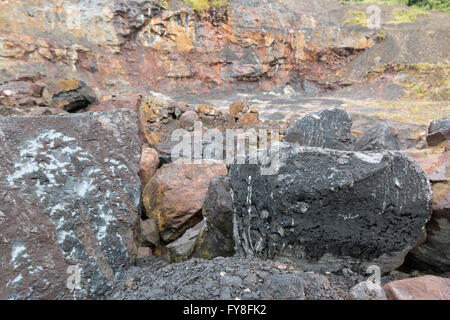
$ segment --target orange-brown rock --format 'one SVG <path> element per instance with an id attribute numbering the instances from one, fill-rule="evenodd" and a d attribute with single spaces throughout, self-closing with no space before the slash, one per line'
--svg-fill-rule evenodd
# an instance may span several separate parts
<path id="1" fill-rule="evenodd" d="M 221 114 L 220 111 L 213 107 L 208 105 L 200 105 L 198 106 L 197 107 L 197 111 L 200 116 L 218 116 Z"/>
<path id="2" fill-rule="evenodd" d="M 170 163 L 165 165 L 157 171 L 156 175 L 152 178 L 143 191 L 143 201 L 147 217 L 154 219 L 159 227 L 161 238 L 165 241 L 173 240 L 180 236 L 184 230 L 196 223 L 201 219 L 201 212 L 202 208 L 210 182 L 214 177 L 227 174 L 226 164 L 210 161 L 203 164 L 192 164 L 176 162 Z"/>
<path id="3" fill-rule="evenodd" d="M 57 93 L 60 93 L 66 91 L 66 92 L 71 91 L 77 90 L 80 86 L 80 81 L 75 79 L 66 79 L 62 80 L 58 80 L 56 84 L 57 90 L 56 94 Z"/>
<path id="4" fill-rule="evenodd" d="M 139 174 L 141 181 L 143 187 L 145 187 L 149 181 L 154 175 L 159 165 L 159 157 L 158 153 L 154 148 L 144 147 L 142 151 L 142 155 L 140 161 L 140 170 Z"/>
<path id="5" fill-rule="evenodd" d="M 450 279 L 449 279 L 428 275 L 421 277 L 401 280 L 388 283 L 383 287 L 389 300 L 450 300 Z"/>
<path id="6" fill-rule="evenodd" d="M 258 113 L 244 113 L 246 114 L 242 114 L 239 119 L 239 124 L 246 126 L 251 125 L 255 125 L 259 123 L 259 118 Z"/>
<path id="7" fill-rule="evenodd" d="M 156 146 L 160 144 L 161 143 L 161 139 L 157 132 L 146 129 L 145 130 L 145 136 L 147 143 L 151 146 Z"/>
<path id="8" fill-rule="evenodd" d="M 139 247 L 137 251 L 137 259 L 141 259 L 146 258 L 150 256 L 152 256 L 152 252 L 151 248 L 147 247 Z"/>
<path id="9" fill-rule="evenodd" d="M 242 99 L 234 102 L 233 103 L 229 108 L 229 112 L 232 116 L 235 119 L 239 119 L 241 115 L 241 114 L 246 113 L 249 109 L 248 99 Z"/>

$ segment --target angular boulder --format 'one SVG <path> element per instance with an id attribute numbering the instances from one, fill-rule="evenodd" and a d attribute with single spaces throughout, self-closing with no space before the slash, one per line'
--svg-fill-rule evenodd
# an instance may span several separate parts
<path id="1" fill-rule="evenodd" d="M 429 146 L 436 146 L 443 142 L 443 141 L 448 140 L 450 139 L 450 114 L 449 116 L 435 120 L 431 122 L 429 127 L 428 132 L 429 133 L 426 139 Z"/>
<path id="2" fill-rule="evenodd" d="M 247 99 L 242 99 L 240 100 L 235 101 L 230 105 L 229 110 L 229 112 L 231 116 L 232 116 L 234 120 L 238 120 L 241 116 L 243 114 L 248 112 L 249 110 L 249 104 Z"/>
<path id="3" fill-rule="evenodd" d="M 135 233 L 139 222 L 140 194 L 139 166 L 140 146 L 136 114 L 126 110 L 104 113 L 88 113 L 50 117 L 20 117 L 0 118 L 0 243 L 0 299 L 51 299 L 100 298 L 104 295 L 115 275 L 125 267 L 133 263 L 136 257 Z"/>
<path id="4" fill-rule="evenodd" d="M 182 237 L 173 242 L 166 247 L 165 258 L 171 263 L 177 263 L 185 261 L 191 258 L 193 254 L 197 238 L 200 232 L 205 225 L 204 220 L 194 227 L 189 229 L 184 233 Z"/>
<path id="5" fill-rule="evenodd" d="M 172 241 L 179 237 L 185 230 L 201 220 L 201 211 L 203 206 L 210 182 L 214 177 L 227 174 L 227 169 L 224 163 L 213 161 L 205 161 L 201 164 L 187 163 L 176 161 L 162 166 L 143 190 L 143 201 L 147 216 L 156 221 L 163 241 Z"/>
<path id="6" fill-rule="evenodd" d="M 448 279 L 430 275 L 426 275 L 421 277 L 401 280 L 388 283 L 383 287 L 389 300 L 450 300 L 450 279 Z"/>
<path id="7" fill-rule="evenodd" d="M 197 238 L 193 256 L 205 259 L 212 259 L 220 256 L 225 257 L 232 256 L 234 253 L 233 226 L 233 218 L 232 201 L 230 191 L 230 178 L 227 176 L 220 176 L 213 179 L 209 186 L 202 212 L 204 217 L 205 225 L 201 230 Z"/>
<path id="8" fill-rule="evenodd" d="M 384 123 L 379 123 L 365 132 L 354 142 L 352 146 L 354 151 L 365 151 L 388 150 L 400 150 L 400 144 L 392 129 L 388 124 Z"/>
<path id="9" fill-rule="evenodd" d="M 332 108 L 330 109 L 325 109 L 318 112 L 306 116 L 292 124 L 287 130 L 286 135 L 283 139 L 284 142 L 290 142 L 305 146 L 327 148 L 339 150 L 349 150 L 349 146 L 352 141 L 352 136 L 351 132 L 352 120 L 350 116 L 343 110 L 338 108 Z"/>
<path id="10" fill-rule="evenodd" d="M 376 153 L 348 152 L 326 149 L 304 147 L 283 143 L 279 143 L 278 172 L 273 175 L 261 175 L 261 166 L 250 164 L 234 164 L 229 167 L 234 214 L 236 250 L 241 254 L 266 258 L 284 255 L 315 261 L 327 255 L 342 260 L 355 270 L 366 267 L 368 263 L 377 263 L 385 273 L 401 265 L 407 252 L 417 245 L 424 238 L 424 227 L 429 218 L 432 192 L 429 181 L 421 168 L 413 161 L 399 152 L 387 151 Z"/>

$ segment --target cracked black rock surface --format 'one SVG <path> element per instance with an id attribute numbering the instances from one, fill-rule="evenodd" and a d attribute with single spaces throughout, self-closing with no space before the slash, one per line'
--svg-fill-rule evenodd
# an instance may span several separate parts
<path id="1" fill-rule="evenodd" d="M 339 150 L 349 150 L 349 146 L 353 139 L 351 132 L 352 120 L 348 113 L 342 109 L 338 108 L 330 108 L 308 115 L 297 121 L 288 128 L 286 135 L 283 139 L 284 142 L 295 143 L 304 146 L 327 148 Z"/>
<path id="2" fill-rule="evenodd" d="M 401 153 L 392 151 L 374 152 L 350 152 L 298 146 L 285 143 L 279 143 L 279 171 L 273 175 L 261 175 L 260 166 L 249 164 L 234 164 L 229 167 L 234 211 L 234 232 L 237 252 L 249 257 L 270 258 L 280 255 L 290 256 L 311 261 L 317 261 L 324 257 L 331 263 L 330 256 L 343 261 L 356 269 L 364 268 L 369 263 L 377 263 L 384 273 L 394 269 L 403 262 L 404 256 L 424 237 L 424 227 L 430 216 L 431 187 L 424 172 L 416 163 Z"/>

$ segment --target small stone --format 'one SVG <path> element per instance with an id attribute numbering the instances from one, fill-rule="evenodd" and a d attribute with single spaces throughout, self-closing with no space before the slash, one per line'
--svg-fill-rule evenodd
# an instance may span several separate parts
<path id="1" fill-rule="evenodd" d="M 373 283 L 368 284 L 367 280 L 358 284 L 351 288 L 349 294 L 347 298 L 349 300 L 387 300 L 387 298 L 383 288 L 380 286 Z"/>
<path id="2" fill-rule="evenodd" d="M 182 128 L 187 129 L 193 127 L 196 121 L 197 122 L 199 120 L 199 116 L 198 116 L 197 112 L 193 111 L 188 111 L 184 113 L 183 113 L 180 118 L 180 124 Z"/>

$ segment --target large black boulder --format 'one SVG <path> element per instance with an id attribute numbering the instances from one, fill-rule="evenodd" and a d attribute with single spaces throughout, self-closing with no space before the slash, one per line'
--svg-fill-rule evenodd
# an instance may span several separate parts
<path id="1" fill-rule="evenodd" d="M 326 256 L 345 260 L 349 266 L 358 270 L 369 263 L 378 264 L 384 273 L 402 264 L 405 255 L 424 237 L 424 227 L 429 218 L 430 212 L 431 187 L 426 175 L 418 165 L 400 152 L 384 151 L 380 153 L 366 152 L 350 152 L 298 146 L 280 142 L 278 172 L 273 175 L 261 175 L 261 166 L 252 164 L 229 165 L 234 214 L 236 251 L 240 254 L 262 258 L 273 258 L 279 255 L 289 256 L 311 262 L 317 261 Z"/>
<path id="2" fill-rule="evenodd" d="M 349 146 L 352 141 L 352 136 L 351 132 L 352 120 L 350 116 L 343 110 L 338 108 L 333 108 L 329 109 L 325 109 L 313 114 L 308 115 L 297 121 L 287 129 L 286 135 L 283 139 L 284 142 L 296 143 L 303 146 L 327 148 L 339 150 L 349 150 Z"/>

